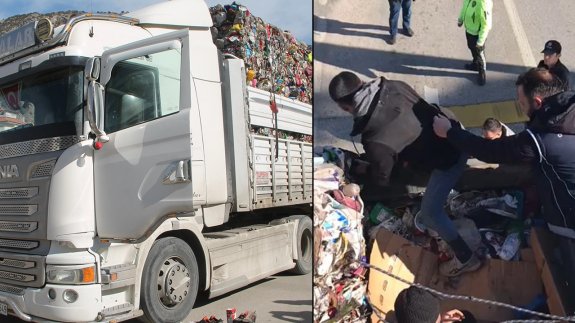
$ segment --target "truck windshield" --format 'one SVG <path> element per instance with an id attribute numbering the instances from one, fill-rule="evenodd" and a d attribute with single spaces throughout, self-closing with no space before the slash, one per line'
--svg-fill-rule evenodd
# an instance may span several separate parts
<path id="1" fill-rule="evenodd" d="M 34 74 L 34 70 L 27 71 L 23 77 L 3 82 L 0 81 L 0 142 L 4 142 L 3 137 L 20 137 L 19 141 L 36 139 L 31 137 L 43 137 L 38 133 L 27 139 L 27 134 L 38 132 L 28 128 L 42 127 L 37 129 L 50 130 L 50 128 L 60 127 L 66 122 L 68 130 L 73 123 L 81 124 L 82 116 L 78 111 L 82 109 L 83 103 L 83 70 L 79 67 L 66 66 L 48 70 L 44 69 Z"/>

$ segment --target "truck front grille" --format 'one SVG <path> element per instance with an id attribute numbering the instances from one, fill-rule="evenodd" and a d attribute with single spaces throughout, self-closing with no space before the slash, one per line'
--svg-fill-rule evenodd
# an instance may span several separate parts
<path id="1" fill-rule="evenodd" d="M 45 257 L 43 256 L 16 254 L 5 252 L 0 252 L 0 291 L 4 291 L 14 293 L 18 293 L 19 287 L 42 287 L 45 283 Z"/>
<path id="2" fill-rule="evenodd" d="M 1 284 L 0 285 L 0 291 L 18 295 L 23 295 L 24 293 L 24 289 L 18 287 Z"/>
<path id="3" fill-rule="evenodd" d="M 0 189 L 0 199 L 28 199 L 34 197 L 39 194 L 38 193 L 38 187 L 30 187 L 26 188 L 16 188 L 4 189 Z"/>
<path id="4" fill-rule="evenodd" d="M 0 215 L 32 215 L 37 212 L 39 206 L 35 205 L 0 205 Z"/>
<path id="5" fill-rule="evenodd" d="M 56 162 L 56 160 L 51 160 L 53 161 L 45 162 L 45 163 L 34 166 L 32 170 L 32 178 L 36 178 L 47 177 L 52 175 L 52 172 Z"/>
<path id="6" fill-rule="evenodd" d="M 0 279 L 5 279 L 12 280 L 20 282 L 30 282 L 35 280 L 35 276 L 33 275 L 17 273 L 5 271 L 0 271 Z"/>
<path id="7" fill-rule="evenodd" d="M 4 221 L 0 221 L 0 231 L 7 232 L 20 232 L 27 233 L 32 232 L 37 229 L 37 222 L 16 222 Z"/>
<path id="8" fill-rule="evenodd" d="M 66 149 L 81 141 L 83 139 L 78 136 L 68 136 L 66 137 L 61 137 L 47 138 L 4 145 L 0 146 L 0 159 L 9 158 L 34 154 L 57 151 Z"/>
<path id="9" fill-rule="evenodd" d="M 36 264 L 36 262 L 32 261 L 28 261 L 18 260 L 6 258 L 0 258 L 0 266 L 14 267 L 19 268 L 27 269 L 28 268 L 33 268 Z"/>
<path id="10" fill-rule="evenodd" d="M 14 240 L 4 239 L 0 239 L 0 247 L 8 248 L 23 249 L 28 249 L 26 250 L 32 249 L 38 247 L 39 243 L 40 242 L 34 241 Z"/>

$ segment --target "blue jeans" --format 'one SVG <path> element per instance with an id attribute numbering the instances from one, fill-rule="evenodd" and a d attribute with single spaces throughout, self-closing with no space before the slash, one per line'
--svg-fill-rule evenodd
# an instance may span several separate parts
<path id="1" fill-rule="evenodd" d="M 444 208 L 448 195 L 455 185 L 464 171 L 468 157 L 466 154 L 462 154 L 457 163 L 447 170 L 443 170 L 435 169 L 432 173 L 422 200 L 421 209 L 419 219 L 421 223 L 427 227 L 436 231 L 443 240 L 449 243 L 457 239 L 459 235 L 455 225 L 446 213 Z"/>
<path id="2" fill-rule="evenodd" d="M 389 22 L 390 30 L 391 37 L 395 37 L 398 31 L 398 27 L 399 13 L 401 8 L 403 15 L 403 26 L 404 30 L 408 30 L 410 28 L 411 8 L 412 0 L 389 0 L 390 10 Z"/>

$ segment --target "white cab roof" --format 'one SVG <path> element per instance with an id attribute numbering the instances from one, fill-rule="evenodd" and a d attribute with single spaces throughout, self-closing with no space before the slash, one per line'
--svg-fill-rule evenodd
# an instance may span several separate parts
<path id="1" fill-rule="evenodd" d="M 139 19 L 141 25 L 158 25 L 171 26 L 194 27 L 211 27 L 213 24 L 207 5 L 203 0 L 166 0 L 159 3 L 126 14 L 127 17 L 135 18 Z"/>

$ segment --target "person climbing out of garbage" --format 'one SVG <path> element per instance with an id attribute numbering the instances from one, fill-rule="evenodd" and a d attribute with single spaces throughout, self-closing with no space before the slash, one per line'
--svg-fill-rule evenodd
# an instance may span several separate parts
<path id="1" fill-rule="evenodd" d="M 481 266 L 481 262 L 475 253 L 462 238 L 443 208 L 449 193 L 456 183 L 466 166 L 467 155 L 461 153 L 445 139 L 438 138 L 433 132 L 433 116 L 448 116 L 455 121 L 455 117 L 450 111 L 428 103 L 421 98 L 408 84 L 380 77 L 364 82 L 354 73 L 346 71 L 334 76 L 329 85 L 329 94 L 339 107 L 353 116 L 354 122 L 351 136 L 362 135 L 362 143 L 369 163 L 367 179 L 363 191 L 379 191 L 390 183 L 391 174 L 394 167 L 406 167 L 410 170 L 422 170 L 431 174 L 422 202 L 421 210 L 415 217 L 415 224 L 421 229 L 429 228 L 435 231 L 454 251 L 455 257 L 439 266 L 440 273 L 446 276 L 456 276 L 465 272 L 477 270 Z"/>
<path id="2" fill-rule="evenodd" d="M 455 309 L 442 313 L 440 310 L 440 303 L 439 299 L 429 292 L 425 290 L 418 288 L 412 286 L 401 291 L 398 295 L 394 303 L 394 311 L 398 323 L 442 323 L 455 322 L 474 323 L 477 321 L 469 311 L 462 311 Z"/>
<path id="3" fill-rule="evenodd" d="M 493 118 L 487 118 L 484 122 L 482 126 L 482 134 L 484 138 L 491 140 L 516 134 L 508 126 L 501 122 L 497 119 Z"/>
<path id="4" fill-rule="evenodd" d="M 562 82 L 548 70 L 543 68 L 533 68 L 518 77 L 516 82 L 517 98 L 520 108 L 529 118 L 526 129 L 518 134 L 493 140 L 487 140 L 462 129 L 459 125 L 442 116 L 435 117 L 433 128 L 438 137 L 445 138 L 464 153 L 471 154 L 480 160 L 491 163 L 532 163 L 538 193 L 542 206 L 542 216 L 549 228 L 557 237 L 565 271 L 565 280 L 569 286 L 575 286 L 575 263 L 575 91 L 565 91 Z M 571 293 L 575 295 L 575 288 L 570 287 Z"/>

